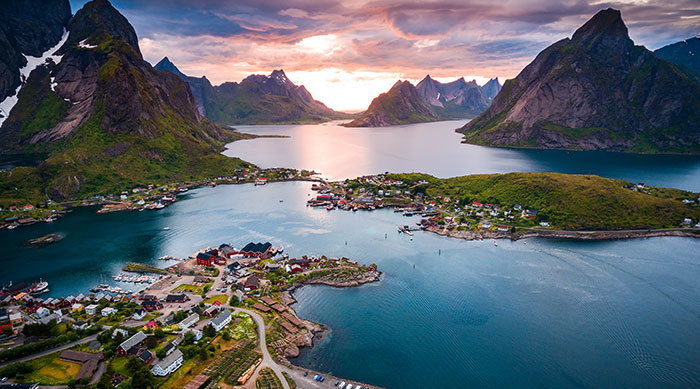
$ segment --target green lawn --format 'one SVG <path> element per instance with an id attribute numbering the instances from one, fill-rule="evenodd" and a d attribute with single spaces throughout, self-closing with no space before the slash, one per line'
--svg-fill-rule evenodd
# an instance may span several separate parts
<path id="1" fill-rule="evenodd" d="M 76 363 L 63 361 L 59 359 L 60 353 L 55 353 L 44 357 L 38 358 L 28 362 L 33 366 L 34 370 L 32 373 L 25 375 L 21 382 L 39 382 L 44 385 L 66 385 L 70 380 L 75 378 L 80 369 L 81 365 Z"/>
<path id="2" fill-rule="evenodd" d="M 226 304 L 226 303 L 228 300 L 228 296 L 226 295 L 216 295 L 210 297 L 205 300 L 204 301 L 205 304 L 212 304 L 216 301 L 218 301 L 222 304 Z"/>

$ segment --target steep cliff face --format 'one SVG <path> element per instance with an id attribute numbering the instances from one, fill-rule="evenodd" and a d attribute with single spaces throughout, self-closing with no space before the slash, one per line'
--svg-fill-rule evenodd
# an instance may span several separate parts
<path id="1" fill-rule="evenodd" d="M 1 3 L 0 9 L 0 102 L 11 96 L 15 96 L 22 81 L 20 70 L 28 64 L 26 56 L 39 57 L 50 48 L 60 41 L 71 15 L 69 0 L 14 0 Z M 13 104 L 8 103 L 0 106 L 0 122 L 9 115 L 9 111 Z"/>
<path id="2" fill-rule="evenodd" d="M 698 83 L 700 83 L 700 37 L 694 37 L 684 41 L 678 42 L 661 48 L 654 51 L 654 54 L 661 58 L 673 63 L 688 75 L 692 79 L 693 79 Z"/>
<path id="3" fill-rule="evenodd" d="M 142 59 L 134 31 L 124 17 L 106 0 L 96 0 L 86 4 L 69 22 L 70 32 L 57 64 L 50 62 L 32 72 L 0 134 L 0 142 L 4 152 L 18 153 L 37 152 L 47 153 L 49 157 L 39 167 L 40 174 L 46 179 L 46 193 L 55 199 L 116 189 L 152 180 L 163 181 L 217 174 L 242 164 L 239 160 L 229 159 L 218 154 L 224 142 L 233 139 L 235 133 L 215 125 L 199 114 L 187 84 L 174 74 L 155 70 Z"/>
<path id="4" fill-rule="evenodd" d="M 464 77 L 449 83 L 441 83 L 433 79 L 428 75 L 415 86 L 417 90 L 424 102 L 432 106 L 438 116 L 445 119 L 472 118 L 482 112 L 488 107 L 490 102 L 480 86 L 478 86 L 475 81 L 465 82 Z"/>
<path id="5" fill-rule="evenodd" d="M 288 79 L 283 70 L 274 70 L 269 76 L 261 75 L 252 75 L 239 82 L 227 82 L 215 87 L 204 77 L 198 78 L 187 76 L 165 57 L 154 67 L 159 70 L 173 72 L 189 84 L 200 112 L 212 120 L 223 125 L 245 124 L 292 123 L 309 123 L 350 118 L 350 115 L 332 110 L 319 101 L 315 100 L 304 86 L 298 86 Z"/>
<path id="6" fill-rule="evenodd" d="M 387 92 L 381 94 L 373 100 L 369 107 L 358 119 L 346 124 L 349 127 L 378 127 L 402 124 L 436 121 L 439 117 L 432 107 L 425 103 L 415 87 L 409 81 L 399 81 Z"/>
<path id="7" fill-rule="evenodd" d="M 608 9 L 600 12 L 574 33 L 571 39 L 563 39 L 544 50 L 514 79 L 507 81 L 489 109 L 458 131 L 464 133 L 466 142 L 481 144 L 523 147 L 650 152 L 700 152 L 700 118 L 697 114 L 700 104 L 700 88 L 672 64 L 659 58 L 643 47 L 635 46 L 629 37 L 619 11 Z"/>

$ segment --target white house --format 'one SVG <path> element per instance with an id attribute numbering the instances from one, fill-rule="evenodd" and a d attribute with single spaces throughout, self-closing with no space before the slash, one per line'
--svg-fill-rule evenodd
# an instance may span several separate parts
<path id="1" fill-rule="evenodd" d="M 109 315 L 115 314 L 119 311 L 118 310 L 112 307 L 106 307 L 101 310 L 101 315 L 104 317 L 111 316 Z"/>
<path id="2" fill-rule="evenodd" d="M 183 330 L 190 327 L 195 324 L 199 321 L 199 316 L 197 313 L 193 313 L 185 319 L 178 324 L 178 327 L 182 330 Z"/>
<path id="3" fill-rule="evenodd" d="M 51 313 L 50 310 L 44 307 L 39 307 L 41 308 L 37 309 L 36 314 L 41 318 L 48 316 Z"/>
<path id="4" fill-rule="evenodd" d="M 138 321 L 142 320 L 146 315 L 146 311 L 143 309 L 137 309 L 132 316 L 132 319 Z"/>
<path id="5" fill-rule="evenodd" d="M 87 306 L 86 305 L 85 310 L 86 314 L 91 315 L 96 315 L 97 313 L 98 305 L 96 304 L 92 304 Z"/>
<path id="6" fill-rule="evenodd" d="M 213 319 L 212 319 L 210 323 L 214 328 L 217 332 L 226 327 L 231 321 L 231 313 L 229 310 L 225 309 L 220 313 Z"/>
<path id="7" fill-rule="evenodd" d="M 154 366 L 151 371 L 153 375 L 160 376 L 166 376 L 172 373 L 178 369 L 182 364 L 184 359 L 183 354 L 179 349 L 175 349 L 172 353 L 162 360 L 156 364 Z"/>

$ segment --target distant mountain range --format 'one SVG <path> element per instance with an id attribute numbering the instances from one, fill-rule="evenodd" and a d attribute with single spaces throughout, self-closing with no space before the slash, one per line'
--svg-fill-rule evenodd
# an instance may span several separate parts
<path id="1" fill-rule="evenodd" d="M 689 77 L 695 79 L 696 82 L 700 83 L 700 37 L 694 37 L 687 40 L 675 43 L 661 48 L 654 51 L 657 56 L 673 63 L 680 69 L 686 73 Z"/>
<path id="2" fill-rule="evenodd" d="M 558 149 L 606 150 L 610 151 L 700 153 L 700 85 L 675 65 L 658 57 L 665 56 L 692 66 L 694 62 L 683 58 L 694 57 L 681 52 L 688 43 L 659 51 L 656 55 L 642 46 L 634 46 L 618 10 L 608 9 L 598 13 L 574 33 L 571 39 L 567 38 L 555 43 L 543 51 L 514 79 L 507 81 L 488 109 L 458 131 L 464 134 L 466 142 L 487 145 Z"/>
<path id="3" fill-rule="evenodd" d="M 269 76 L 259 75 L 252 75 L 239 82 L 228 82 L 213 87 L 206 77 L 198 78 L 185 75 L 166 57 L 154 66 L 157 70 L 173 72 L 188 83 L 197 104 L 199 112 L 211 120 L 222 125 L 250 124 L 291 123 L 317 123 L 331 120 L 352 118 L 352 115 L 334 111 L 312 97 L 304 86 L 298 86 L 289 80 L 283 70 L 274 70 Z"/>
<path id="4" fill-rule="evenodd" d="M 12 175 L 12 182 L 32 183 L 32 187 L 53 199 L 72 198 L 100 193 L 115 193 L 138 184 L 167 182 L 225 174 L 248 164 L 219 154 L 224 144 L 242 135 L 214 124 L 199 113 L 188 85 L 175 75 L 153 69 L 141 56 L 136 33 L 127 20 L 106 0 L 94 0 L 87 3 L 73 17 L 67 0 L 15 0 L 0 7 L 0 40 L 11 49 L 1 51 L 0 105 L 4 110 L 0 130 L 0 152 L 7 154 L 40 154 L 42 161 L 38 166 L 22 168 L 3 173 L 0 182 Z M 8 188 L 3 184 L 0 188 L 4 198 Z M 43 57 L 37 61 L 28 56 Z"/>
<path id="5" fill-rule="evenodd" d="M 428 75 L 415 86 L 407 81 L 398 81 L 388 92 L 383 93 L 373 100 L 369 108 L 357 119 L 345 125 L 351 127 L 378 127 L 402 124 L 436 121 L 440 120 L 472 118 L 487 109 L 501 88 L 498 79 L 492 79 L 480 87 L 474 80 L 467 82 L 464 78 L 448 83 L 439 83 Z"/>

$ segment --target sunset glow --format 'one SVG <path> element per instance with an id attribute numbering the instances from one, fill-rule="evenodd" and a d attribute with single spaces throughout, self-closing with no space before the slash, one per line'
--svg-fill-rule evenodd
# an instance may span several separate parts
<path id="1" fill-rule="evenodd" d="M 510 0 L 502 3 L 477 1 L 449 2 L 440 0 L 391 3 L 381 1 L 309 2 L 304 0 L 278 1 L 239 1 L 207 0 L 195 2 L 181 0 L 165 1 L 114 0 L 115 4 L 135 27 L 145 59 L 154 64 L 166 55 L 186 74 L 197 77 L 206 76 L 214 85 L 229 81 L 239 81 L 251 74 L 268 74 L 275 69 L 284 69 L 292 82 L 306 87 L 316 99 L 337 110 L 362 110 L 380 93 L 385 91 L 399 79 L 418 81 L 428 74 L 441 81 L 450 81 L 463 76 L 468 80 L 475 78 L 481 84 L 490 78 L 499 77 L 501 81 L 513 77 L 544 48 L 569 35 L 599 9 L 609 7 L 620 8 L 633 40 L 652 49 L 699 34 L 697 18 L 700 14 L 696 4 L 687 0 L 673 0 L 664 3 L 665 12 L 659 12 L 657 1 L 563 2 Z M 74 9 L 81 8 L 84 0 L 71 2 Z"/>

